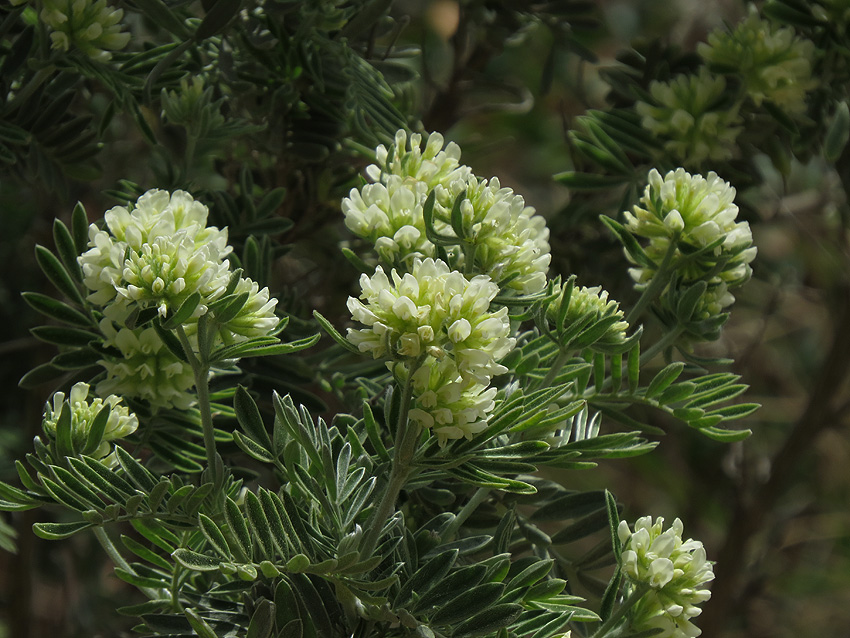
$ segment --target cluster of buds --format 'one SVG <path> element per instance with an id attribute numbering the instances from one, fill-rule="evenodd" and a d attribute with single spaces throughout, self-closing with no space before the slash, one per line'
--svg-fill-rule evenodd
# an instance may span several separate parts
<path id="1" fill-rule="evenodd" d="M 560 295 L 560 299 L 556 298 L 546 309 L 547 318 L 557 326 L 561 314 L 564 326 L 569 327 L 579 322 L 586 326 L 589 326 L 614 316 L 618 319 L 610 324 L 600 336 L 595 339 L 594 344 L 600 346 L 614 346 L 625 343 L 627 339 L 626 334 L 630 326 L 624 319 L 624 313 L 619 306 L 619 302 L 609 299 L 609 293 L 599 286 L 593 287 L 569 287 L 556 284 L 553 292 Z M 569 294 L 566 310 L 561 307 L 567 294 Z"/>
<path id="2" fill-rule="evenodd" d="M 89 385 L 81 382 L 74 385 L 67 398 L 63 392 L 57 392 L 52 395 L 52 403 L 46 403 L 42 426 L 49 440 L 55 441 L 59 437 L 58 428 L 67 427 L 69 432 L 70 449 L 63 452 L 75 455 L 84 453 L 93 458 L 100 460 L 109 467 L 115 466 L 117 462 L 111 442 L 126 437 L 138 428 L 138 420 L 135 414 L 130 413 L 127 407 L 121 404 L 121 399 L 113 394 L 104 399 L 96 398 L 88 401 Z"/>
<path id="3" fill-rule="evenodd" d="M 636 105 L 637 113 L 641 115 L 643 127 L 663 139 L 665 150 L 678 161 L 697 166 L 706 160 L 727 160 L 732 158 L 736 139 L 741 130 L 741 121 L 737 106 L 729 107 L 722 103 L 727 81 L 721 76 L 715 76 L 703 67 L 697 75 L 681 75 L 668 82 L 652 82 L 649 88 L 653 103 L 639 101 Z"/>
<path id="4" fill-rule="evenodd" d="M 698 44 L 698 52 L 706 62 L 719 71 L 736 73 L 741 77 L 748 95 L 757 106 L 768 100 L 791 114 L 800 114 L 806 110 L 805 94 L 817 85 L 817 81 L 812 75 L 812 60 L 816 49 L 813 43 L 796 35 L 793 29 L 786 27 L 779 27 L 759 17 L 757 8 L 751 7 L 750 14 L 731 31 L 720 29 L 709 34 L 708 43 Z"/>
<path id="5" fill-rule="evenodd" d="M 710 592 L 704 585 L 714 578 L 712 564 L 706 560 L 706 555 L 702 542 L 691 539 L 682 541 L 683 526 L 678 517 L 667 530 L 663 529 L 664 518 L 659 517 L 653 522 L 649 516 L 636 520 L 633 532 L 625 521 L 620 522 L 618 534 L 622 547 L 621 562 L 624 573 L 633 586 L 649 587 L 647 591 L 630 610 L 631 625 L 637 632 L 661 628 L 660 635 L 670 638 L 694 638 L 702 633 L 690 620 L 702 613 L 698 605 L 710 598 Z"/>
<path id="6" fill-rule="evenodd" d="M 111 52 L 123 49 L 131 38 L 130 34 L 122 31 L 123 9 L 112 9 L 105 0 L 42 0 L 41 20 L 49 29 L 53 48 L 60 51 L 68 51 L 74 47 L 92 58 L 101 61 L 108 61 L 111 57 Z M 21 4 L 28 0 L 12 0 L 12 4 Z"/>
<path id="7" fill-rule="evenodd" d="M 108 357 L 101 361 L 108 375 L 97 388 L 99 393 L 114 392 L 147 400 L 154 406 L 188 407 L 194 399 L 189 392 L 194 382 L 191 367 L 168 350 L 153 327 L 133 326 L 133 319 L 141 310 L 152 308 L 163 318 L 176 311 L 191 297 L 200 297 L 200 301 L 182 327 L 190 339 L 194 341 L 198 317 L 207 313 L 209 304 L 233 292 L 247 298 L 241 309 L 218 327 L 217 339 L 226 344 L 270 334 L 278 323 L 273 311 L 277 301 L 269 298 L 268 290 L 245 278 L 234 279 L 227 258 L 232 249 L 227 243 L 227 230 L 207 226 L 208 208 L 183 191 L 151 190 L 140 197 L 133 208 L 115 207 L 105 213 L 106 230 L 91 224 L 89 231 L 89 249 L 79 257 L 86 287 L 91 291 L 87 298 L 103 315 L 100 325 L 106 344 L 118 350 L 122 357 Z"/>
<path id="8" fill-rule="evenodd" d="M 460 150 L 454 142 L 445 145 L 441 134 L 431 133 L 422 149 L 422 136 L 399 131 L 391 148 L 379 146 L 376 151 L 377 164 L 367 167 L 367 175 L 375 182 L 354 190 L 341 202 L 346 225 L 356 235 L 370 242 L 383 262 L 401 268 L 409 269 L 414 260 L 438 256 L 437 242 L 455 267 L 463 267 L 465 271 L 485 274 L 507 290 L 528 295 L 544 290 L 550 258 L 547 227 L 544 220 L 509 188 L 503 188 L 497 179 L 486 180 L 476 177 L 468 167 L 460 164 Z M 453 215 L 456 208 L 460 219 Z"/>

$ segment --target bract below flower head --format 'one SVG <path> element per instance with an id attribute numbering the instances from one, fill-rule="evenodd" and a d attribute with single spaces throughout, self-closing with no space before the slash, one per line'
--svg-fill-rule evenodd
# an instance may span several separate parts
<path id="1" fill-rule="evenodd" d="M 699 43 L 697 51 L 708 62 L 724 69 L 734 69 L 742 77 L 748 94 L 757 106 L 768 100 L 792 114 L 802 113 L 806 108 L 805 100 L 807 92 L 819 84 L 812 74 L 812 61 L 816 47 L 811 41 L 798 37 L 792 28 L 778 26 L 759 17 L 758 10 L 752 5 L 749 15 L 730 32 L 720 28 L 709 34 L 708 43 Z"/>
<path id="2" fill-rule="evenodd" d="M 373 276 L 362 275 L 360 282 L 362 293 L 359 299 L 349 297 L 348 306 L 355 320 L 366 325 L 366 329 L 349 329 L 347 338 L 363 352 L 369 352 L 376 358 L 417 358 L 427 354 L 439 358 L 450 356 L 455 362 L 462 377 L 486 384 L 493 375 L 507 370 L 496 362 L 513 348 L 515 341 L 509 337 L 509 323 L 506 307 L 494 312 L 489 311 L 490 302 L 498 292 L 498 288 L 487 276 L 477 276 L 469 280 L 440 260 L 426 259 L 414 262 L 411 272 L 401 275 L 394 268 L 389 278 L 380 266 Z"/>
<path id="3" fill-rule="evenodd" d="M 523 294 L 530 294 L 541 291 L 546 286 L 546 276 L 551 258 L 548 241 L 549 231 L 542 216 L 536 214 L 534 208 L 525 205 L 525 200 L 511 189 L 502 187 L 498 178 L 484 180 L 471 175 L 464 179 L 456 179 L 446 185 L 436 187 L 435 213 L 441 222 L 437 228 L 438 232 L 449 235 L 455 235 L 449 221 L 452 210 L 458 197 L 464 195 L 460 209 L 466 241 L 472 248 L 476 269 L 498 282 L 506 281 L 507 288 Z"/>
<path id="4" fill-rule="evenodd" d="M 81 382 L 73 386 L 67 398 L 63 392 L 54 393 L 51 403 L 46 403 L 42 427 L 51 438 L 55 438 L 57 425 L 65 404 L 69 406 L 71 419 L 70 423 L 72 447 L 79 452 L 85 448 L 92 426 L 102 409 L 109 409 L 109 414 L 100 442 L 94 451 L 89 454 L 94 458 L 102 459 L 109 457 L 112 450 L 111 442 L 133 433 L 138 428 L 138 420 L 135 414 L 130 413 L 127 407 L 121 404 L 121 400 L 118 396 L 110 395 L 103 399 L 97 397 L 88 401 L 89 385 Z M 106 461 L 108 465 L 113 466 L 117 461 L 112 457 Z"/>
<path id="5" fill-rule="evenodd" d="M 209 210 L 184 191 L 167 192 L 153 189 L 141 196 L 132 212 L 124 207 L 115 207 L 104 214 L 108 230 L 101 230 L 93 223 L 89 230 L 89 250 L 79 257 L 86 287 L 92 291 L 87 300 L 98 305 L 115 304 L 119 310 L 113 309 L 113 317 L 130 311 L 135 304 L 158 306 L 162 316 L 170 309 L 175 310 L 194 292 L 200 293 L 202 300 L 196 313 L 201 315 L 206 309 L 206 305 L 224 292 L 229 281 L 229 263 L 225 258 L 232 250 L 227 244 L 227 231 L 205 226 Z"/>
<path id="6" fill-rule="evenodd" d="M 717 245 L 698 258 L 690 259 L 678 269 L 685 282 L 697 281 L 712 273 L 730 285 L 739 285 L 748 280 L 752 272 L 749 264 L 756 256 L 756 248 L 752 246 L 752 236 L 748 222 L 737 222 L 738 208 L 734 203 L 736 190 L 712 171 L 705 177 L 690 174 L 680 168 L 663 176 L 653 168 L 649 174 L 649 182 L 639 204 L 634 207 L 633 212 L 624 212 L 627 228 L 634 234 L 649 239 L 649 245 L 645 247 L 646 254 L 657 264 L 663 260 L 673 240 L 680 246 L 687 245 L 689 254 L 719 241 Z M 644 266 L 630 271 L 636 282 L 643 285 L 654 276 L 654 268 Z M 678 247 L 672 262 L 683 261 L 684 252 Z M 718 263 L 722 264 L 721 272 L 716 272 Z"/>
<path id="7" fill-rule="evenodd" d="M 624 573 L 632 583 L 648 585 L 650 589 L 630 611 L 631 622 L 634 629 L 640 631 L 658 627 L 664 630 L 660 635 L 678 638 L 693 638 L 702 632 L 689 620 L 701 614 L 701 609 L 697 606 L 710 598 L 710 592 L 704 585 L 714 579 L 712 564 L 706 560 L 705 550 L 701 542 L 691 539 L 684 541 L 682 537 L 683 526 L 678 517 L 666 531 L 663 526 L 664 519 L 659 517 L 653 522 L 649 516 L 636 520 L 633 532 L 624 520 L 619 523 L 618 536 L 622 546 L 621 562 Z"/>
<path id="8" fill-rule="evenodd" d="M 727 160 L 733 157 L 736 139 L 741 130 L 741 121 L 737 106 L 718 106 L 726 87 L 725 79 L 721 76 L 715 76 L 703 67 L 696 75 L 680 75 L 668 82 L 652 81 L 649 91 L 655 103 L 640 101 L 634 106 L 641 116 L 644 128 L 664 139 L 664 147 L 677 160 L 696 166 L 707 160 Z"/>
<path id="9" fill-rule="evenodd" d="M 471 438 L 486 427 L 489 414 L 495 407 L 494 400 L 497 390 L 468 380 L 464 380 L 452 359 L 447 357 L 440 360 L 428 356 L 421 366 L 415 371 L 412 379 L 414 400 L 414 406 L 408 415 L 422 427 L 432 429 L 441 446 L 451 439 Z M 391 367 L 399 377 L 406 381 L 407 369 L 404 364 L 395 363 Z"/>

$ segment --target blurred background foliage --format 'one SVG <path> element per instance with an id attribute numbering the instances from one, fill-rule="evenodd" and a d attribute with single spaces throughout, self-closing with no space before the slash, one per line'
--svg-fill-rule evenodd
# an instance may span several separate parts
<path id="1" fill-rule="evenodd" d="M 744 19 L 748 8 L 738 1 L 562 0 L 396 0 L 268 0 L 260 13 L 253 2 L 167 2 L 136 0 L 119 3 L 133 40 L 106 65 L 79 53 L 48 50 L 35 12 L 29 4 L 0 6 L 0 320 L 5 327 L 0 347 L 0 480 L 15 480 L 12 460 L 28 450 L 51 385 L 25 390 L 16 386 L 23 373 L 51 358 L 53 347 L 36 341 L 27 331 L 40 321 L 19 295 L 25 289 L 51 293 L 34 262 L 33 244 L 51 245 L 52 217 L 68 220 L 78 199 L 93 216 L 149 188 L 188 188 L 211 206 L 211 222 L 227 226 L 247 274 L 276 290 L 289 314 L 307 319 L 313 308 L 340 324 L 358 272 L 339 257 L 338 244 L 346 239 L 338 202 L 357 182 L 371 149 L 401 126 L 440 131 L 462 146 L 465 161 L 480 175 L 497 175 L 546 217 L 552 231 L 553 275 L 577 274 L 581 285 L 602 285 L 627 307 L 634 299 L 620 245 L 597 219 L 600 214 L 615 216 L 636 199 L 639 182 L 588 193 L 557 182 L 551 176 L 570 171 L 609 173 L 577 152 L 575 131 L 585 131 L 588 110 L 633 107 L 635 94 L 616 89 L 624 78 L 646 91 L 651 81 L 697 68 L 696 47 L 713 29 Z M 770 121 L 753 117 L 744 122 L 745 135 L 777 138 L 777 149 L 741 145 L 741 161 L 704 163 L 700 170 L 714 170 L 738 187 L 743 218 L 750 222 L 759 252 L 753 274 L 719 340 L 701 347 L 698 354 L 734 358 L 730 368 L 752 386 L 747 398 L 765 406 L 745 422 L 755 435 L 730 446 L 710 442 L 692 430 L 671 429 L 653 455 L 602 465 L 603 472 L 569 474 L 571 489 L 609 488 L 630 506 L 625 518 L 646 514 L 680 517 L 718 563 L 712 597 L 699 623 L 707 637 L 843 636 L 850 621 L 850 412 L 850 260 L 846 187 L 850 177 L 846 148 L 834 171 L 819 151 L 832 94 L 796 134 L 783 127 L 781 113 Z M 18 554 L 0 553 L 0 638 L 111 636 L 127 630 L 111 612 L 126 593 L 85 537 L 57 545 L 38 540 L 28 531 L 34 520 L 26 511 L 0 520 L 18 530 Z M 805 31 L 808 2 L 768 2 L 773 13 Z M 289 369 L 265 375 L 321 391 L 310 372 Z M 836 17 L 832 30 L 846 28 L 846 2 L 823 2 Z M 832 86 L 846 91 L 846 67 L 837 66 Z M 630 155 L 642 180 L 653 160 Z M 327 391 L 334 370 L 324 370 Z"/>

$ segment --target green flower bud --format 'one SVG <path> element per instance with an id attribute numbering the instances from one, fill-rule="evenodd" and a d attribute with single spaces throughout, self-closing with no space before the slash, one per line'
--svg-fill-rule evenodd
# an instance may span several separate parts
<path id="1" fill-rule="evenodd" d="M 104 0 L 42 0 L 41 20 L 51 29 L 52 48 L 62 51 L 68 51 L 73 46 L 92 58 L 101 61 L 107 61 L 112 57 L 110 52 L 123 49 L 130 40 L 130 34 L 121 32 L 122 28 L 120 21 L 123 16 L 123 9 L 111 9 Z"/>
<path id="2" fill-rule="evenodd" d="M 708 35 L 708 43 L 700 43 L 697 50 L 704 60 L 717 67 L 740 75 L 750 98 L 758 105 L 767 100 L 793 114 L 802 113 L 806 108 L 806 93 L 819 84 L 812 76 L 812 60 L 815 48 L 813 43 L 797 36 L 792 28 L 776 26 L 760 18 L 756 7 L 751 7 L 750 14 L 731 32 L 719 29 Z"/>
<path id="3" fill-rule="evenodd" d="M 104 399 L 96 398 L 88 400 L 89 384 L 80 382 L 73 386 L 67 398 L 63 392 L 56 392 L 46 405 L 42 424 L 45 432 L 50 438 L 55 439 L 57 426 L 63 408 L 67 404 L 70 410 L 71 420 L 71 443 L 75 453 L 81 453 L 86 446 L 90 432 L 97 416 L 105 408 L 109 413 L 100 443 L 90 455 L 94 458 L 101 459 L 111 467 L 117 465 L 117 459 L 114 454 L 111 442 L 126 437 L 138 428 L 138 420 L 135 414 L 130 413 L 127 407 L 121 404 L 121 398 L 111 394 Z"/>
<path id="4" fill-rule="evenodd" d="M 581 287 L 573 287 L 571 292 L 565 317 L 565 326 L 567 327 L 589 314 L 593 314 L 593 323 L 614 315 L 622 320 L 613 323 L 596 342 L 606 345 L 615 345 L 625 341 L 629 324 L 623 320 L 625 314 L 619 307 L 619 302 L 608 299 L 608 292 L 598 286 L 593 288 Z M 562 301 L 562 297 L 554 300 L 547 308 L 547 317 L 554 323 L 557 319 Z M 557 286 L 554 292 L 564 294 L 563 287 Z"/>
<path id="5" fill-rule="evenodd" d="M 652 82 L 649 89 L 654 103 L 639 101 L 636 105 L 637 112 L 641 115 L 643 126 L 652 133 L 664 139 L 664 148 L 678 161 L 697 166 L 707 159 L 720 161 L 730 159 L 734 156 L 736 138 L 742 129 L 737 105 L 731 108 L 721 103 L 726 86 L 725 78 L 713 75 L 706 69 L 702 67 L 697 75 L 680 75 L 668 82 Z"/>

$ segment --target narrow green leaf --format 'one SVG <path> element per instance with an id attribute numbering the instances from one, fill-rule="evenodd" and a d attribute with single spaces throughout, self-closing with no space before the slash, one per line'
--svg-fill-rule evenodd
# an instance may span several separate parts
<path id="1" fill-rule="evenodd" d="M 275 558 L 276 553 L 270 530 L 270 524 L 266 517 L 262 506 L 259 499 L 255 493 L 248 491 L 245 495 L 245 509 L 247 513 L 247 517 L 254 537 L 259 541 L 260 557 L 266 559 L 270 559 Z"/>
<path id="2" fill-rule="evenodd" d="M 67 538 L 85 529 L 92 527 L 91 523 L 84 521 L 79 521 L 70 523 L 35 523 L 33 526 L 34 533 L 41 538 L 48 540 L 59 540 Z"/>
<path id="3" fill-rule="evenodd" d="M 511 624 L 521 615 L 524 609 L 521 605 L 510 603 L 492 605 L 490 608 L 480 612 L 456 628 L 452 634 L 453 638 L 471 638 L 486 635 Z"/>
<path id="4" fill-rule="evenodd" d="M 239 557 L 242 562 L 248 562 L 252 560 L 253 552 L 253 546 L 244 516 L 236 503 L 228 496 L 225 505 L 225 518 L 232 536 L 236 542 L 236 548 Z"/>
<path id="5" fill-rule="evenodd" d="M 459 554 L 457 548 L 439 554 L 420 567 L 407 582 L 402 585 L 394 601 L 394 607 L 404 605 L 410 598 L 414 592 L 420 595 L 425 594 L 442 581 L 456 561 Z"/>
<path id="6" fill-rule="evenodd" d="M 111 405 L 105 404 L 98 412 L 91 424 L 89 432 L 84 446 L 82 450 L 83 454 L 88 455 L 92 454 L 99 446 L 102 442 L 105 430 L 111 411 Z"/>
<path id="7" fill-rule="evenodd" d="M 662 392 L 672 383 L 676 380 L 683 370 L 686 365 L 682 362 L 673 362 L 668 365 L 657 374 L 650 383 L 645 393 L 646 398 L 653 398 Z"/>
<path id="8" fill-rule="evenodd" d="M 471 615 L 479 612 L 489 607 L 498 601 L 505 589 L 505 585 L 501 583 L 484 583 L 461 593 L 452 600 L 441 607 L 431 618 L 431 623 L 438 625 L 452 625 L 464 619 L 468 619 Z"/>
<path id="9" fill-rule="evenodd" d="M 61 322 L 83 327 L 92 327 L 95 323 L 81 312 L 60 301 L 39 293 L 31 292 L 25 292 L 21 295 L 27 303 L 35 310 L 43 315 Z"/>
<path id="10" fill-rule="evenodd" d="M 218 638 L 218 634 L 213 629 L 195 610 L 189 609 L 185 609 L 184 614 L 195 633 L 200 638 Z"/>
<path id="11" fill-rule="evenodd" d="M 94 341 L 99 341 L 102 337 L 92 332 L 75 328 L 60 326 L 38 326 L 29 330 L 35 337 L 44 342 L 62 346 L 69 346 L 84 347 Z"/>
<path id="12" fill-rule="evenodd" d="M 313 315 L 320 325 L 323 330 L 339 345 L 353 353 L 361 354 L 357 347 L 355 346 L 341 335 L 326 318 L 322 316 L 319 312 L 314 310 Z"/>
<path id="13" fill-rule="evenodd" d="M 232 557 L 225 537 L 217 525 L 207 516 L 202 513 L 198 514 L 201 531 L 210 545 L 223 559 L 228 560 Z"/>
<path id="14" fill-rule="evenodd" d="M 83 279 L 82 271 L 77 260 L 78 252 L 73 238 L 67 227 L 59 218 L 54 220 L 53 231 L 54 242 L 58 253 L 63 265 L 70 276 L 78 283 L 82 283 Z"/>
<path id="15" fill-rule="evenodd" d="M 272 442 L 264 424 L 258 408 L 254 400 L 243 385 L 238 385 L 234 399 L 234 407 L 239 424 L 245 433 L 270 453 L 272 449 Z"/>
<path id="16" fill-rule="evenodd" d="M 274 627 L 275 611 L 275 607 L 273 603 L 267 599 L 263 599 L 256 607 L 254 613 L 251 618 L 246 638 L 269 638 L 272 634 Z"/>
<path id="17" fill-rule="evenodd" d="M 35 252 L 37 262 L 44 273 L 57 289 L 69 299 L 80 305 L 84 304 L 83 298 L 77 286 L 58 258 L 49 250 L 40 245 L 36 245 Z"/>
<path id="18" fill-rule="evenodd" d="M 833 163 L 837 161 L 841 155 L 850 137 L 850 110 L 846 101 L 842 101 L 837 106 L 831 122 L 825 136 L 823 148 L 824 157 L 828 162 Z"/>
<path id="19" fill-rule="evenodd" d="M 188 297 L 184 301 L 176 312 L 162 322 L 162 327 L 166 330 L 173 330 L 187 322 L 190 319 L 200 303 L 201 299 L 200 293 L 196 291 Z"/>
<path id="20" fill-rule="evenodd" d="M 218 559 L 183 548 L 175 550 L 171 556 L 180 564 L 188 569 L 195 571 L 218 571 L 221 561 Z"/>
<path id="21" fill-rule="evenodd" d="M 49 362 L 38 366 L 23 376 L 18 383 L 19 387 L 26 389 L 34 388 L 45 383 L 56 380 L 68 372 L 53 365 Z"/>
<path id="22" fill-rule="evenodd" d="M 78 255 L 83 253 L 88 247 L 89 224 L 87 214 L 84 207 L 80 201 L 74 207 L 71 218 L 71 226 L 75 248 Z"/>
<path id="23" fill-rule="evenodd" d="M 171 571 L 173 566 L 166 560 L 162 557 L 132 538 L 125 535 L 121 535 L 121 540 L 125 547 L 137 556 L 150 563 L 166 571 Z"/>

